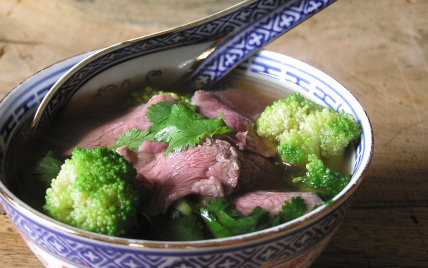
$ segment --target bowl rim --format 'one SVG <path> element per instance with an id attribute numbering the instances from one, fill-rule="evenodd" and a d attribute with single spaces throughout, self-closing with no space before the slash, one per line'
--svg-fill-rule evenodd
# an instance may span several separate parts
<path id="1" fill-rule="evenodd" d="M 298 228 L 311 223 L 337 209 L 347 200 L 354 195 L 361 184 L 371 162 L 373 153 L 373 130 L 368 116 L 361 104 L 350 91 L 341 84 L 327 74 L 316 68 L 299 60 L 280 53 L 267 50 L 263 50 L 252 57 L 267 53 L 271 53 L 280 58 L 282 57 L 294 60 L 313 70 L 325 75 L 334 81 L 345 90 L 346 93 L 353 97 L 356 102 L 361 108 L 364 114 L 360 114 L 367 122 L 367 129 L 363 129 L 369 139 L 366 140 L 369 147 L 369 152 L 362 162 L 356 174 L 354 170 L 353 177 L 358 176 L 354 183 L 348 184 L 346 188 L 340 193 L 333 198 L 333 203 L 328 205 L 323 205 L 316 209 L 292 221 L 273 227 L 252 233 L 225 238 L 196 241 L 160 241 L 115 237 L 95 233 L 79 229 L 65 224 L 50 218 L 42 213 L 34 209 L 22 201 L 16 196 L 0 181 L 0 196 L 2 197 L 19 212 L 25 215 L 34 221 L 53 229 L 58 232 L 63 232 L 68 235 L 75 236 L 82 239 L 88 239 L 110 244 L 139 248 L 159 249 L 164 248 L 172 249 L 205 248 L 216 248 L 225 246 L 229 246 L 271 238 L 286 231 Z M 59 64 L 88 55 L 90 53 L 96 53 L 96 51 L 80 54 L 56 63 L 43 69 L 29 77 L 12 89 L 3 99 L 0 104 L 6 99 L 13 96 L 13 92 L 20 88 L 25 82 L 29 81 L 42 72 L 47 72 L 52 68 Z"/>

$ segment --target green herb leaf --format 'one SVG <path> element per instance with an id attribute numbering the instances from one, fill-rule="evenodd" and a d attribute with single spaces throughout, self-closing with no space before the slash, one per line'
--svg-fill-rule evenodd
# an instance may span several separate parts
<path id="1" fill-rule="evenodd" d="M 163 141 L 169 144 L 165 154 L 166 155 L 173 151 L 184 151 L 201 143 L 205 137 L 211 137 L 217 134 L 223 134 L 231 132 L 224 121 L 221 119 L 222 115 L 213 119 L 207 119 L 202 115 L 195 112 L 196 106 L 191 105 L 187 105 L 181 102 L 177 103 L 165 101 L 154 104 L 148 108 L 147 117 L 149 121 L 153 123 L 149 130 L 140 132 L 136 129 L 130 130 L 123 134 L 117 139 L 115 144 L 111 149 L 115 149 L 126 144 L 131 150 L 136 151 L 145 140 Z"/>
<path id="2" fill-rule="evenodd" d="M 233 234 L 227 229 L 218 222 L 214 215 L 214 214 L 211 213 L 205 208 L 200 207 L 200 215 L 204 221 L 207 227 L 211 232 L 215 238 L 223 238 L 233 236 Z"/>
<path id="3" fill-rule="evenodd" d="M 295 219 L 301 216 L 306 212 L 307 208 L 307 206 L 304 200 L 300 197 L 295 197 L 297 198 L 292 197 L 291 202 L 285 201 L 281 211 L 279 211 L 273 222 L 273 226 L 287 222 Z"/>
<path id="4" fill-rule="evenodd" d="M 160 123 L 154 122 L 154 128 L 157 132 L 154 136 L 155 140 L 169 143 L 168 148 L 164 154 L 168 154 L 172 151 L 182 151 L 201 143 L 204 137 L 211 137 L 216 134 L 220 134 L 227 133 L 231 131 L 221 118 L 222 115 L 214 119 L 201 119 L 195 112 L 193 107 L 190 107 L 181 102 L 172 106 L 169 117 Z"/>
<path id="5" fill-rule="evenodd" d="M 122 146 L 127 145 L 129 149 L 135 152 L 137 152 L 139 148 L 145 140 L 153 140 L 153 138 L 150 134 L 150 130 L 139 131 L 137 128 L 133 128 L 120 135 L 115 141 L 115 145 L 109 149 L 116 151 L 115 150 L 118 148 Z"/>
<path id="6" fill-rule="evenodd" d="M 229 198 L 218 199 L 206 200 L 206 208 L 201 208 L 200 211 L 202 217 L 208 228 L 216 238 L 225 237 L 253 232 L 266 228 L 269 222 L 269 213 L 260 209 L 260 207 L 255 207 L 249 215 L 245 216 L 241 216 L 239 212 L 235 210 L 235 206 Z"/>
<path id="7" fill-rule="evenodd" d="M 173 102 L 166 101 L 162 101 L 152 105 L 148 108 L 148 110 L 146 114 L 148 120 L 157 124 L 159 124 L 164 121 L 168 119 L 169 115 L 170 115 L 172 106 L 176 104 Z"/>

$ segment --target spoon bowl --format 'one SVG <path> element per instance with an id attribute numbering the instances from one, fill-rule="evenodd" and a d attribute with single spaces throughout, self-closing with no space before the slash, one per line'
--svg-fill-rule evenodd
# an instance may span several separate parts
<path id="1" fill-rule="evenodd" d="M 173 29 L 123 42 L 98 51 L 81 61 L 61 77 L 46 94 L 33 119 L 33 132 L 37 131 L 39 125 L 49 121 L 59 113 L 69 109 L 68 113 L 73 113 L 89 106 L 96 109 L 118 105 L 134 90 L 148 86 L 156 86 L 165 90 L 172 89 L 193 90 L 203 88 L 217 81 L 254 53 L 267 44 L 323 9 L 336 0 L 247 0 L 225 10 L 197 21 Z"/>

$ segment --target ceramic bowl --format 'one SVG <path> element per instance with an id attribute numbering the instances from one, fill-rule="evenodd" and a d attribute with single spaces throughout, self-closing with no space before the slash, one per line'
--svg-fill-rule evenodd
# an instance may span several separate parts
<path id="1" fill-rule="evenodd" d="M 73 57 L 53 65 L 30 77 L 11 91 L 0 103 L 0 180 L 0 200 L 8 215 L 28 246 L 46 267 L 243 267 L 308 267 L 320 254 L 338 228 L 351 204 L 362 181 L 372 156 L 373 142 L 372 129 L 368 118 L 362 106 L 351 93 L 335 80 L 319 70 L 293 58 L 270 51 L 264 50 L 243 63 L 228 76 L 234 79 L 288 93 L 297 92 L 328 107 L 338 110 L 342 109 L 351 114 L 361 124 L 363 131 L 360 141 L 350 159 L 349 170 L 353 175 L 350 183 L 334 200 L 333 204 L 329 206 L 324 205 L 297 219 L 282 225 L 254 233 L 229 238 L 192 242 L 161 242 L 110 237 L 80 230 L 60 223 L 38 212 L 17 198 L 10 188 L 12 181 L 6 165 L 15 163 L 8 163 L 8 146 L 14 135 L 20 135 L 15 130 L 32 115 L 51 86 L 69 69 L 93 52 Z M 118 67 L 110 80 L 104 83 L 95 77 L 90 82 L 88 87 L 101 88 L 120 88 L 128 77 L 123 69 Z M 101 73 L 101 77 L 109 76 L 109 73 Z M 162 79 L 162 75 L 158 73 L 157 79 Z"/>

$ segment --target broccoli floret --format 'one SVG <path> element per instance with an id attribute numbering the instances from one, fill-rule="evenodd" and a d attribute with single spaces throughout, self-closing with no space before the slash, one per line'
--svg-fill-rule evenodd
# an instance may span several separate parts
<path id="1" fill-rule="evenodd" d="M 145 87 L 144 90 L 140 91 L 136 91 L 132 92 L 132 98 L 139 103 L 147 103 L 152 97 L 156 95 L 163 94 L 170 95 L 178 101 L 185 102 L 183 103 L 190 104 L 190 102 L 191 96 L 182 96 L 177 94 L 173 92 L 167 92 L 154 90 L 152 87 Z"/>
<path id="2" fill-rule="evenodd" d="M 287 130 L 295 129 L 299 129 L 299 125 L 305 120 L 310 111 L 315 111 L 321 109 L 321 106 L 310 100 L 307 100 L 298 93 L 289 95 L 286 99 L 276 100 L 271 106 L 267 106 L 264 111 L 256 121 L 256 133 L 260 136 L 266 136 L 275 139 L 280 134 Z"/>
<path id="3" fill-rule="evenodd" d="M 325 107 L 303 97 L 298 93 L 293 93 L 285 99 L 274 102 L 271 106 L 268 106 L 256 121 L 256 133 L 260 136 L 267 137 L 276 141 L 278 145 L 278 151 L 284 161 L 293 164 L 305 165 L 308 161 L 308 154 L 314 154 L 318 157 L 334 157 L 338 155 L 342 155 L 349 143 L 357 139 L 360 135 L 362 131 L 360 126 L 354 119 L 352 115 L 348 115 L 344 111 L 338 112 L 331 108 Z"/>
<path id="4" fill-rule="evenodd" d="M 318 136 L 314 135 L 310 132 L 301 132 L 294 129 L 289 130 L 291 131 L 285 131 L 278 136 L 277 139 L 279 141 L 278 152 L 281 156 L 282 160 L 287 163 L 293 164 L 297 164 L 306 163 L 309 154 L 315 154 L 319 157 L 320 140 Z"/>
<path id="5" fill-rule="evenodd" d="M 57 177 L 52 180 L 51 188 L 46 191 L 46 203 L 43 208 L 47 215 L 61 222 L 86 230 L 113 236 L 123 236 L 136 222 L 136 214 L 140 196 L 135 188 L 137 182 L 135 170 L 132 163 L 127 161 L 115 152 L 104 147 L 84 150 L 79 148 L 75 148 L 70 159 L 65 160 Z"/>
<path id="6" fill-rule="evenodd" d="M 309 161 L 306 165 L 307 171 L 305 177 L 298 177 L 293 179 L 293 183 L 303 182 L 305 188 L 311 188 L 321 197 L 325 200 L 331 199 L 333 197 L 343 190 L 350 181 L 352 176 L 351 175 L 341 176 L 340 172 L 334 172 L 329 168 L 324 166 L 323 160 L 318 159 L 317 155 L 312 154 L 308 156 Z"/>
<path id="7" fill-rule="evenodd" d="M 303 182 L 305 187 L 310 187 L 324 199 L 332 197 L 338 193 L 349 183 L 351 175 L 342 177 L 340 173 L 335 171 L 339 170 L 344 153 L 349 144 L 357 140 L 362 132 L 360 125 L 355 121 L 352 115 L 346 114 L 343 110 L 339 112 L 331 108 L 325 107 L 303 97 L 299 93 L 295 93 L 282 100 L 277 101 L 267 108 L 256 121 L 256 133 L 261 136 L 266 137 L 276 142 L 278 153 L 284 162 L 295 166 L 306 167 L 306 176 L 292 179 L 294 183 Z"/>
<path id="8" fill-rule="evenodd" d="M 321 155 L 326 157 L 338 155 L 342 155 L 349 143 L 357 139 L 360 135 L 362 131 L 359 124 L 354 119 L 352 115 L 348 115 L 342 110 L 338 112 L 330 108 L 325 108 L 321 110 L 309 113 L 305 121 L 300 124 L 300 131 L 313 133 L 319 136 L 320 144 L 320 151 Z"/>

